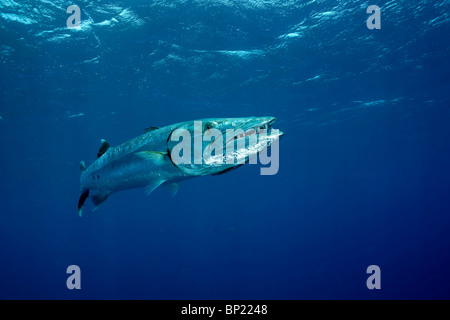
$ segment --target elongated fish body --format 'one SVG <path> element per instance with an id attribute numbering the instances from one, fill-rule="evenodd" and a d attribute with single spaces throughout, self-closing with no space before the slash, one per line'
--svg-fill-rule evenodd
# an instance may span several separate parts
<path id="1" fill-rule="evenodd" d="M 80 180 L 81 194 L 78 205 L 78 209 L 80 216 L 86 199 L 90 197 L 96 208 L 105 201 L 108 196 L 115 192 L 127 189 L 145 187 L 148 194 L 160 185 L 165 184 L 170 186 L 172 191 L 176 193 L 179 183 L 183 180 L 197 176 L 215 174 L 219 174 L 237 167 L 243 163 L 208 163 L 197 157 L 203 157 L 203 152 L 206 148 L 211 147 L 212 141 L 195 140 L 203 138 L 198 135 L 215 130 L 217 130 L 213 140 L 217 144 L 217 139 L 225 136 L 227 130 L 237 128 L 244 130 L 258 130 L 262 128 L 268 129 L 275 119 L 271 117 L 256 118 L 252 117 L 249 118 L 213 119 L 205 119 L 180 123 L 160 128 L 152 127 L 148 128 L 144 134 L 134 138 L 115 147 L 110 147 L 108 143 L 103 140 L 96 160 L 87 169 L 82 161 L 80 165 L 82 172 Z M 188 147 L 184 152 L 192 154 L 192 161 L 176 162 L 171 152 L 179 141 L 173 138 L 179 131 L 188 135 L 192 141 L 182 141 L 189 142 Z M 254 148 L 235 150 L 248 161 L 249 157 L 270 145 L 270 143 L 263 146 L 254 145 Z M 200 152 L 195 152 L 193 148 L 199 145 L 198 141 L 200 141 Z M 279 133 L 275 138 L 280 137 L 283 133 Z M 246 137 L 242 134 L 241 139 Z"/>

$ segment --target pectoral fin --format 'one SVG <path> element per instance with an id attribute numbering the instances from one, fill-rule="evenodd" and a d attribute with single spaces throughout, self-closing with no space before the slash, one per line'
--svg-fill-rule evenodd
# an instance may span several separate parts
<path id="1" fill-rule="evenodd" d="M 157 164 L 163 164 L 164 162 L 164 156 L 166 156 L 168 154 L 164 152 L 150 151 L 141 151 L 135 154 L 145 160 L 153 161 Z"/>
<path id="2" fill-rule="evenodd" d="M 145 191 L 146 195 L 148 195 L 153 192 L 156 188 L 166 181 L 167 180 L 162 179 L 159 179 L 155 180 L 150 183 L 145 187 Z"/>

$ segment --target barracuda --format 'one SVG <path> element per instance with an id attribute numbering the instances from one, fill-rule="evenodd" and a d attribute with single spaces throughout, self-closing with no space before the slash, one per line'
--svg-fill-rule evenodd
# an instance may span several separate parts
<path id="1" fill-rule="evenodd" d="M 134 188 L 144 187 L 148 195 L 159 186 L 163 184 L 169 186 L 173 194 L 177 192 L 180 182 L 186 179 L 198 176 L 222 174 L 236 168 L 252 159 L 258 153 L 271 147 L 283 134 L 280 130 L 272 130 L 272 125 L 276 119 L 272 117 L 249 117 L 245 118 L 207 119 L 183 122 L 159 128 L 155 127 L 147 128 L 144 134 L 115 147 L 111 147 L 104 139 L 95 160 L 87 169 L 83 161 L 79 164 L 82 172 L 80 180 L 81 194 L 78 204 L 78 210 L 80 217 L 86 199 L 90 197 L 96 209 L 114 192 Z M 226 153 L 221 153 L 221 147 L 226 148 Z"/>

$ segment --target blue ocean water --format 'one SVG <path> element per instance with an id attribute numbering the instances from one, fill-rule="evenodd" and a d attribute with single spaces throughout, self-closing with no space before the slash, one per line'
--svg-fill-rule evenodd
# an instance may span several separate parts
<path id="1" fill-rule="evenodd" d="M 0 0 L 0 169 L 0 299 L 450 299 L 450 124 L 450 42 L 450 0 L 359 1 L 231 0 L 36 1 Z M 274 176 L 260 176 L 260 165 L 247 165 L 224 175 L 185 180 L 174 198 L 162 187 L 146 197 L 143 188 L 113 194 L 96 212 L 88 199 L 82 218 L 77 215 L 81 161 L 94 162 L 102 137 L 114 146 L 143 133 L 143 128 L 211 117 L 245 117 L 250 116 L 276 116 L 276 127 L 286 133 L 280 143 L 280 171 Z M 67 290 L 67 266 L 78 265 L 81 270 L 81 290 Z M 369 265 L 379 265 L 381 272 L 381 289 L 368 290 L 366 283 Z M 81 8 L 81 28 L 68 29 L 66 8 L 74 3 Z M 379 5 L 381 14 L 381 29 L 367 29 L 368 5 Z"/>

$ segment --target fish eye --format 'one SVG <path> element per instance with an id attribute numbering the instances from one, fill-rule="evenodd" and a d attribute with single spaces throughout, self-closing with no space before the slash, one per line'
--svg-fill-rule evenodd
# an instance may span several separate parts
<path id="1" fill-rule="evenodd" d="M 207 122 L 209 123 L 206 123 L 204 127 L 204 131 L 210 130 L 210 129 L 214 128 L 214 124 L 211 122 Z"/>

